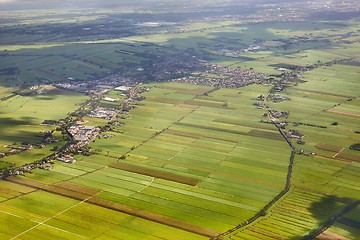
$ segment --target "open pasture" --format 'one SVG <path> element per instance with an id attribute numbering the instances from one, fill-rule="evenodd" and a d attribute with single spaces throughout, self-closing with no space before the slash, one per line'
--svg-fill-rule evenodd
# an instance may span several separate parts
<path id="1" fill-rule="evenodd" d="M 340 64 L 327 67 L 321 67 L 312 71 L 305 73 L 302 78 L 303 80 L 308 81 L 304 84 L 299 85 L 296 89 L 304 91 L 310 90 L 310 92 L 314 91 L 318 91 L 319 93 L 331 95 L 338 95 L 350 98 L 354 98 L 359 97 L 358 75 L 360 70 L 360 66 L 355 66 L 349 65 Z"/>
<path id="2" fill-rule="evenodd" d="M 51 44 L 31 46 L 24 48 L 20 46 L 13 46 L 9 45 L 6 49 L 6 53 L 11 53 L 4 56 L 0 56 L 0 69 L 12 68 L 16 66 L 17 69 L 16 74 L 0 74 L 0 80 L 1 85 L 9 86 L 24 85 L 34 85 L 38 83 L 40 79 L 45 79 L 51 82 L 66 80 L 69 77 L 80 80 L 85 80 L 94 75 L 116 70 L 123 68 L 123 65 L 130 64 L 137 64 L 152 57 L 156 49 L 138 48 L 123 41 L 123 43 L 111 44 L 102 44 L 94 42 L 86 43 L 75 43 Z"/>

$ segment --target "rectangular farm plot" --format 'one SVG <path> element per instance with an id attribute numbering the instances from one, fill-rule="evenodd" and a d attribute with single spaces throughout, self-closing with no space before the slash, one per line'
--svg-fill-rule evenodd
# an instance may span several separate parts
<path id="1" fill-rule="evenodd" d="M 224 228 L 224 225 L 218 224 L 209 224 L 209 220 L 207 221 L 203 218 L 199 217 L 195 218 L 190 217 L 188 214 L 180 214 L 180 212 L 170 212 L 158 207 L 154 209 L 156 212 L 152 212 L 129 206 L 99 198 L 93 198 L 89 200 L 89 202 L 99 206 L 102 206 L 114 210 L 122 212 L 151 221 L 161 223 L 173 227 L 204 236 L 211 237 L 217 236 L 218 232 L 212 229 L 208 228 L 215 226 L 218 228 L 220 227 Z M 201 219 L 198 225 L 192 224 L 197 220 Z M 157 212 L 161 212 L 160 214 Z"/>
<path id="2" fill-rule="evenodd" d="M 178 136 L 189 137 L 197 139 L 204 137 L 232 142 L 238 142 L 241 140 L 238 134 L 228 132 L 224 132 L 216 131 L 217 130 L 212 131 L 208 129 L 203 128 L 203 129 L 200 128 L 181 125 L 173 125 L 170 129 L 165 131 L 165 133 L 172 134 Z"/>
<path id="3" fill-rule="evenodd" d="M 146 100 L 148 101 L 161 103 L 177 105 L 180 104 L 184 104 L 184 101 L 183 100 L 173 99 L 166 98 L 154 97 L 147 97 Z"/>
<path id="4" fill-rule="evenodd" d="M 15 183 L 7 181 L 3 181 L 1 182 L 0 191 L 0 197 L 4 200 L 18 196 L 22 195 L 23 194 L 31 192 L 37 189 L 25 186 Z"/>
<path id="5" fill-rule="evenodd" d="M 95 239 L 109 239 L 110 236 L 114 239 L 147 239 L 152 240 L 165 239 L 169 239 L 175 236 L 180 239 L 185 239 L 204 240 L 208 238 L 188 232 L 157 223 L 138 218 L 136 218 L 127 223 L 121 224 L 114 228 L 106 232 L 102 235 Z"/>
<path id="6" fill-rule="evenodd" d="M 195 206 L 192 202 L 193 198 L 188 198 L 188 201 L 181 202 L 159 197 L 152 194 L 141 193 L 137 193 L 129 197 L 129 198 L 118 195 L 107 193 L 105 192 L 101 194 L 100 193 L 99 197 L 130 206 L 140 209 L 150 209 L 156 213 L 174 218 L 175 219 L 179 219 L 188 222 L 201 226 L 205 227 L 206 225 L 202 223 L 198 222 L 200 218 L 204 221 L 208 220 L 209 222 L 212 221 L 219 222 L 219 226 L 222 224 L 237 224 L 238 218 L 228 213 L 223 212 L 223 210 L 215 210 L 214 208 L 210 209 L 206 206 Z M 212 227 L 215 229 L 218 227 L 214 226 Z M 178 214 L 184 215 L 179 217 Z"/>
<path id="7" fill-rule="evenodd" d="M 149 146 L 146 144 L 144 144 L 132 151 L 132 153 L 149 157 L 153 157 L 166 160 L 170 158 L 172 156 L 178 153 L 179 152 L 170 148 L 165 149 L 165 148 L 158 147 L 154 146 Z"/>
<path id="8" fill-rule="evenodd" d="M 78 159 L 80 160 L 75 163 L 77 164 L 72 164 L 70 165 L 66 163 L 58 163 L 56 164 L 60 166 L 62 165 L 67 166 L 65 167 L 70 168 L 78 170 L 85 172 L 91 172 L 101 168 L 103 167 L 95 164 L 88 163 L 83 161 L 80 161 L 83 159 Z"/>
<path id="9" fill-rule="evenodd" d="M 205 93 L 206 93 L 212 89 L 211 87 L 201 86 L 191 85 L 187 84 L 171 83 L 162 83 L 158 85 L 159 88 L 164 89 L 173 90 L 179 93 L 188 94 L 198 95 L 202 95 Z"/>
<path id="10" fill-rule="evenodd" d="M 86 173 L 86 171 L 81 170 L 72 168 L 64 165 L 63 166 L 57 165 L 56 165 L 50 170 L 53 172 L 61 173 L 66 174 L 72 176 L 78 176 Z"/>
<path id="11" fill-rule="evenodd" d="M 73 205 L 79 202 L 78 201 L 46 192 L 42 191 L 38 191 L 7 201 L 0 204 L 0 210 L 11 214 L 18 215 L 30 220 L 39 221 L 43 221 L 48 218 L 68 208 Z"/>
<path id="12" fill-rule="evenodd" d="M 135 179 L 119 176 L 117 177 L 112 174 L 105 173 L 101 172 L 95 172 L 97 173 L 92 173 L 73 180 L 71 181 L 74 183 L 87 186 L 88 187 L 92 187 L 101 190 L 111 192 L 125 196 L 129 196 L 138 191 L 139 191 L 149 185 L 151 181 L 147 181 Z"/>
<path id="13" fill-rule="evenodd" d="M 72 178 L 72 176 L 65 173 L 54 172 L 46 170 L 38 169 L 34 169 L 31 174 L 27 174 L 26 177 L 26 178 L 35 180 L 46 184 L 50 184 L 65 180 Z"/>
<path id="14" fill-rule="evenodd" d="M 357 183 L 359 166 L 355 162 L 351 162 L 317 156 L 315 157 L 311 157 L 297 156 L 296 161 L 296 167 L 293 174 L 294 178 L 294 183 L 296 186 L 309 188 L 331 194 L 346 194 L 346 196 L 357 196 L 359 188 Z M 301 181 L 299 179 L 307 179 Z"/>
<path id="15" fill-rule="evenodd" d="M 176 182 L 183 183 L 188 185 L 195 186 L 199 183 L 199 179 L 192 178 L 179 175 L 176 175 L 176 174 L 158 170 L 131 165 L 124 163 L 115 163 L 108 166 L 115 168 L 117 168 L 123 170 L 141 174 L 154 177 Z"/>
<path id="16" fill-rule="evenodd" d="M 247 199 L 251 199 L 261 201 L 265 204 L 274 198 L 277 194 L 277 193 L 281 191 L 282 187 L 281 185 L 275 186 L 271 184 L 270 180 L 265 181 L 264 180 L 265 184 L 260 186 L 259 182 L 255 181 L 258 179 L 254 179 L 254 182 L 248 181 L 244 181 L 240 184 L 236 182 L 234 182 L 229 179 L 225 180 L 223 175 L 219 177 L 215 175 L 217 174 L 213 174 L 199 185 L 199 187 L 219 192 L 227 193 L 228 194 L 232 194 L 239 197 L 243 197 Z"/>
<path id="17" fill-rule="evenodd" d="M 142 144 L 142 147 L 146 147 L 144 146 L 150 147 L 155 149 L 159 148 L 166 151 L 167 150 L 173 152 L 171 153 L 176 153 L 183 150 L 185 148 L 187 148 L 190 143 L 194 141 L 190 139 L 191 140 L 184 142 L 182 145 L 181 142 L 171 142 L 171 139 L 169 138 L 163 137 L 163 134 L 161 134 L 161 135 L 146 142 L 147 143 Z"/>
<path id="18" fill-rule="evenodd" d="M 182 172 L 188 174 L 201 177 L 206 177 L 213 170 L 207 169 L 205 169 L 205 168 L 201 166 L 197 167 L 193 165 L 189 164 L 180 163 L 176 162 L 173 162 L 169 163 L 165 163 L 167 164 L 163 167 L 172 171 Z"/>
<path id="19" fill-rule="evenodd" d="M 77 233 L 68 231 L 68 229 L 62 229 L 46 224 L 42 224 L 21 235 L 20 237 L 19 235 L 19 239 L 26 240 L 43 239 L 45 235 L 47 239 L 58 239 L 77 240 L 84 240 L 85 238 L 84 236 Z"/>
<path id="20" fill-rule="evenodd" d="M 104 221 L 99 219 L 91 213 L 86 213 L 84 214 L 75 212 L 70 210 L 58 215 L 47 222 L 48 225 L 56 227 L 63 229 L 68 229 L 72 232 L 76 232 L 85 237 L 94 238 L 103 232 L 107 230 L 116 226 L 116 225 L 108 221 Z"/>
<path id="21" fill-rule="evenodd" d="M 164 185 L 154 184 L 154 186 L 147 188 L 140 193 L 133 196 L 130 198 L 135 198 L 139 201 L 149 201 L 152 199 L 160 198 L 161 203 L 168 207 L 173 208 L 176 206 L 183 206 L 184 209 L 180 208 L 174 208 L 178 211 L 189 211 L 189 213 L 195 216 L 197 215 L 203 218 L 213 219 L 212 221 L 223 221 L 227 222 L 231 225 L 237 221 L 245 220 L 246 218 L 251 216 L 257 208 L 253 206 L 219 198 L 187 190 L 176 189 Z M 220 222 L 218 225 L 213 225 L 212 228 L 217 229 L 221 228 Z M 187 221 L 197 221 L 196 219 L 190 220 L 191 218 Z M 200 222 L 194 224 L 201 224 Z M 213 212 L 214 216 L 210 213 Z"/>
<path id="22" fill-rule="evenodd" d="M 316 148 L 323 150 L 334 152 L 335 152 L 335 153 L 340 151 L 344 148 L 337 146 L 331 145 L 323 143 L 320 143 L 316 145 Z"/>
<path id="23" fill-rule="evenodd" d="M 2 201 L 6 201 L 4 200 L 12 198 L 19 196 L 23 194 L 19 192 L 8 188 L 6 188 L 2 186 L 0 186 L 0 202 Z"/>

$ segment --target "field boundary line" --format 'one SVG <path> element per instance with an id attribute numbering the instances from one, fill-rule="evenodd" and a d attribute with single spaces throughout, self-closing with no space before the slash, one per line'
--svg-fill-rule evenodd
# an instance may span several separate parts
<path id="1" fill-rule="evenodd" d="M 63 229 L 53 226 L 43 223 L 44 224 L 40 224 L 45 226 L 46 226 L 50 228 L 56 229 L 60 231 L 64 232 L 81 237 L 85 239 L 90 239 L 86 237 Z M 39 224 L 42 222 L 40 222 L 35 220 L 29 219 L 26 218 L 18 215 L 7 212 L 0 210 L 0 213 L 2 213 L 12 216 L 23 219 L 26 219 L 32 222 Z"/>
<path id="2" fill-rule="evenodd" d="M 11 240 L 15 239 L 32 230 L 38 227 L 39 226 L 43 225 L 48 221 L 56 217 L 73 208 L 88 200 L 94 196 L 91 196 L 87 198 L 64 210 L 43 221 L 38 223 L 38 224 L 30 228 L 15 236 L 10 239 Z"/>
<path id="3" fill-rule="evenodd" d="M 14 214 L 0 210 L 0 213 L 2 213 L 12 216 L 20 218 L 24 218 L 24 217 Z M 32 219 L 31 221 L 33 221 Z M 35 220 L 34 222 L 36 222 Z"/>
<path id="4" fill-rule="evenodd" d="M 151 186 L 155 179 L 155 177 L 152 177 L 152 178 L 151 182 L 146 185 L 145 187 L 140 190 L 137 191 L 137 193 L 140 193 L 147 188 Z"/>
<path id="5" fill-rule="evenodd" d="M 38 188 L 34 188 L 33 186 L 34 189 L 30 191 L 25 193 L 21 193 L 20 195 L 12 197 L 2 201 L 0 201 L 0 203 L 4 203 L 11 200 L 16 199 L 31 193 L 35 192 L 39 190 Z M 20 185 L 22 184 L 17 183 Z"/>
<path id="6" fill-rule="evenodd" d="M 332 157 L 335 158 L 344 150 L 346 149 L 344 148 L 343 148 Z"/>
<path id="7" fill-rule="evenodd" d="M 68 231 L 64 229 L 63 229 L 53 226 L 43 223 L 42 225 L 46 226 L 47 227 L 51 228 L 64 232 L 80 237 L 86 239 L 90 239 L 90 238 L 77 234 L 73 232 Z"/>
<path id="8" fill-rule="evenodd" d="M 305 92 L 309 92 L 314 93 L 327 95 L 339 97 L 348 98 L 356 98 L 356 96 L 354 96 L 339 94 L 333 93 L 321 91 L 308 89 L 304 89 L 297 87 L 292 87 L 292 89 L 299 90 Z"/>
<path id="9" fill-rule="evenodd" d="M 172 156 L 168 159 L 166 160 L 169 161 L 170 161 L 175 157 L 181 153 L 182 153 L 182 150 L 179 151 L 179 152 Z M 164 165 L 166 165 L 165 163 Z"/>

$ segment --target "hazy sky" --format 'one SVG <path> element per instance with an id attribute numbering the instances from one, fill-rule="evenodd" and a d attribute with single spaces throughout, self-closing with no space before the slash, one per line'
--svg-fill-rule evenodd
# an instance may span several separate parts
<path id="1" fill-rule="evenodd" d="M 139 4 L 146 4 L 166 2 L 178 2 L 178 0 L 85 0 L 29 0 L 0 0 L 0 4 L 4 6 L 12 6 L 18 8 L 27 8 L 32 6 L 35 7 L 45 8 L 53 6 L 54 7 L 91 7 L 112 6 L 118 6 L 133 5 L 135 6 Z M 191 0 L 187 0 L 183 2 L 190 1 Z M 208 0 L 211 2 L 212 0 Z M 205 1 L 207 0 L 200 0 Z M 220 0 L 215 0 L 218 1 Z"/>

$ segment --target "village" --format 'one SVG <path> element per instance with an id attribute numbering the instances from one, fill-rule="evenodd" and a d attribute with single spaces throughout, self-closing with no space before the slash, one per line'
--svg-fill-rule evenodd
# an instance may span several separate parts
<path id="1" fill-rule="evenodd" d="M 97 80 L 89 81 L 85 84 L 74 80 L 70 80 L 66 83 L 53 85 L 59 88 L 64 88 L 68 90 L 85 93 L 90 95 L 90 99 L 81 105 L 79 109 L 72 113 L 66 119 L 52 120 L 44 120 L 40 125 L 52 127 L 57 127 L 56 130 L 48 130 L 38 134 L 43 137 L 41 142 L 15 144 L 4 146 L 10 150 L 8 152 L 0 151 L 0 159 L 36 148 L 43 148 L 47 145 L 59 141 L 53 135 L 55 131 L 61 131 L 63 135 L 63 140 L 67 142 L 64 146 L 60 148 L 56 146 L 52 150 L 54 153 L 45 158 L 12 170 L 5 170 L 0 173 L 0 177 L 6 177 L 12 175 L 22 175 L 26 172 L 31 172 L 32 169 L 38 168 L 50 170 L 54 159 L 55 160 L 71 164 L 76 163 L 76 154 L 88 155 L 93 154 L 87 145 L 96 138 L 100 138 L 107 139 L 115 136 L 110 133 L 102 133 L 102 131 L 112 131 L 112 126 L 122 126 L 123 124 L 118 122 L 118 118 L 126 118 L 128 114 L 128 110 L 132 109 L 134 101 L 138 101 L 144 99 L 140 94 L 150 89 L 147 87 L 141 87 L 142 84 L 134 83 L 130 80 L 119 77 L 119 75 L 113 75 Z M 108 120 L 108 123 L 102 127 L 86 125 L 82 118 L 85 116 Z M 115 99 L 102 96 L 110 90 L 115 90 L 121 98 Z M 101 100 L 111 102 L 118 102 L 113 108 L 101 106 Z M 88 112 L 80 110 L 90 108 Z M 77 116 L 73 119 L 71 116 Z"/>
<path id="2" fill-rule="evenodd" d="M 231 68 L 221 65 L 216 64 L 212 64 L 205 62 L 200 62 L 201 65 L 204 71 L 193 73 L 189 76 L 173 79 L 172 82 L 187 83 L 195 85 L 201 85 L 214 87 L 221 88 L 237 88 L 245 86 L 251 84 L 260 84 L 265 82 L 267 76 L 266 74 L 258 73 L 252 70 L 247 70 L 239 68 Z"/>
<path id="3" fill-rule="evenodd" d="M 54 84 L 56 87 L 90 95 L 101 95 L 119 86 L 127 86 L 136 85 L 133 79 L 124 77 L 122 74 L 111 74 L 111 75 L 94 79 L 90 79 L 86 81 L 79 81 L 69 76 L 66 81 L 59 83 Z"/>

